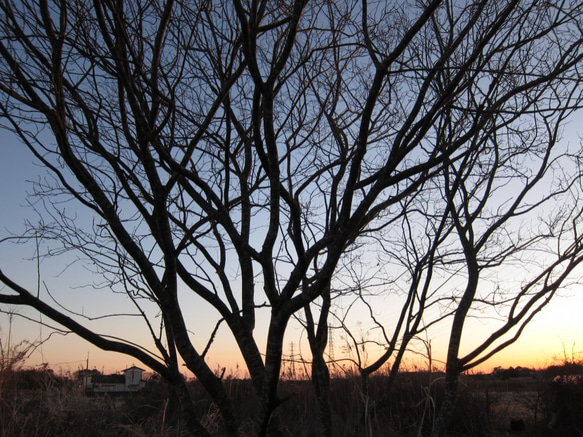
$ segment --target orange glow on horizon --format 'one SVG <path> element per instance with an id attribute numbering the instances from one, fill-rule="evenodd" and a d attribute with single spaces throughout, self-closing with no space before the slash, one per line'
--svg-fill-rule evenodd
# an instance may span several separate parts
<path id="1" fill-rule="evenodd" d="M 525 367 L 539 369 L 567 360 L 583 360 L 583 318 L 579 314 L 583 304 L 583 294 L 557 298 L 534 319 L 516 342 L 473 370 L 477 372 L 489 373 L 496 367 Z M 122 354 L 102 351 L 72 334 L 66 336 L 54 335 L 45 343 L 37 348 L 24 363 L 24 367 L 36 367 L 45 363 L 58 374 L 71 374 L 80 369 L 87 367 L 107 373 L 115 373 L 134 365 L 145 368 L 144 364 L 131 357 Z M 208 354 L 208 362 L 212 370 L 219 372 L 226 367 L 226 374 L 238 377 L 248 376 L 244 361 L 236 348 L 236 344 L 225 330 L 216 340 Z M 11 331 L 13 338 L 12 345 L 24 340 L 33 340 L 44 337 L 37 324 L 15 317 L 10 331 L 3 317 L 0 334 L 6 346 L 5 338 Z M 441 368 L 447 344 L 447 330 L 441 330 L 440 337 L 432 341 L 434 367 Z M 470 336 L 474 335 L 482 337 L 489 329 L 488 325 L 468 323 L 465 335 Z M 296 339 L 284 341 L 284 358 L 289 357 L 291 341 L 295 342 L 295 355 L 299 358 L 300 354 L 309 354 L 308 348 L 301 349 Z M 417 357 L 416 367 L 423 370 L 427 365 L 427 360 Z M 181 371 L 188 377 L 194 376 L 184 367 Z M 119 330 L 121 336 L 128 331 L 128 326 Z M 340 348 L 334 358 L 339 359 L 342 355 Z M 259 339 L 265 327 L 257 330 Z M 339 339 L 335 339 L 336 348 L 341 346 Z M 412 363 L 414 358 L 408 358 L 408 363 Z M 44 336 L 48 333 L 45 327 Z"/>

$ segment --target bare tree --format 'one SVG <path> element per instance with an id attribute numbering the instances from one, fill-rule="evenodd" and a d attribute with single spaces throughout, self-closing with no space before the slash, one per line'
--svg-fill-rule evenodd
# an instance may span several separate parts
<path id="1" fill-rule="evenodd" d="M 255 422 L 257 435 L 266 435 L 281 402 L 277 393 L 286 330 L 292 317 L 303 315 L 313 358 L 313 380 L 320 406 L 323 435 L 331 435 L 328 369 L 324 358 L 330 314 L 339 315 L 337 302 L 354 297 L 368 307 L 387 349 L 370 365 L 360 365 L 366 376 L 393 357 L 394 375 L 410 341 L 436 323 L 452 320 L 447 365 L 447 396 L 434 430 L 442 436 L 453 411 L 458 376 L 512 342 L 549 298 L 574 277 L 581 258 L 578 156 L 559 143 L 561 126 L 581 104 L 582 8 L 578 2 L 507 1 L 462 3 L 437 0 L 420 2 L 315 1 L 198 1 L 190 2 L 54 1 L 0 1 L 0 111 L 4 128 L 13 131 L 55 178 L 36 186 L 36 193 L 54 200 L 45 211 L 53 220 L 31 230 L 31 235 L 56 242 L 88 259 L 113 290 L 125 292 L 152 338 L 151 347 L 97 333 L 84 319 L 50 303 L 49 297 L 33 293 L 3 272 L 0 278 L 9 291 L 0 294 L 0 303 L 30 306 L 99 347 L 133 356 L 169 380 L 181 401 L 183 416 L 194 434 L 208 435 L 196 416 L 178 366 L 182 359 L 219 406 L 227 434 L 236 435 L 240 425 L 227 390 L 189 334 L 191 309 L 181 302 L 192 298 L 226 324 L 243 357 L 261 403 Z M 460 357 L 464 321 L 486 305 L 499 311 L 505 323 L 469 353 Z M 521 286 L 482 287 L 509 264 L 530 261 L 523 256 L 539 250 L 549 256 L 539 265 L 529 264 Z M 395 294 L 406 297 L 392 329 L 388 330 L 372 308 L 373 294 Z M 350 261 L 366 260 L 372 251 L 386 267 L 380 280 L 368 282 Z M 76 202 L 92 214 L 93 223 L 81 223 L 68 215 L 65 201 Z M 267 340 L 254 330 L 257 314 L 268 313 Z M 532 217 L 547 217 L 544 230 Z M 376 284 L 363 293 L 362 284 Z"/>

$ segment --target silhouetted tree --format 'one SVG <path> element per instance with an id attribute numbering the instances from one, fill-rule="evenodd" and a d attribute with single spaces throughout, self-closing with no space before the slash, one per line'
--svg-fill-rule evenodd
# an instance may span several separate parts
<path id="1" fill-rule="evenodd" d="M 437 323 L 451 320 L 446 375 L 446 397 L 433 433 L 444 436 L 454 406 L 458 375 L 510 344 L 556 291 L 570 280 L 581 260 L 579 155 L 560 143 L 561 126 L 581 104 L 582 8 L 579 2 L 519 1 L 413 1 L 409 2 L 325 1 L 93 1 L 0 0 L 0 111 L 4 128 L 11 130 L 55 178 L 36 184 L 36 195 L 47 196 L 45 220 L 26 235 L 60 243 L 62 248 L 78 252 L 102 274 L 111 289 L 127 293 L 154 342 L 138 346 L 127 339 L 99 334 L 82 315 L 71 313 L 2 272 L 0 303 L 29 306 L 97 346 L 134 357 L 167 379 L 181 401 L 182 415 L 195 435 L 209 434 L 195 414 L 178 366 L 182 359 L 218 405 L 228 434 L 236 436 L 239 425 L 229 394 L 190 335 L 189 320 L 209 308 L 227 325 L 244 359 L 262 406 L 255 420 L 257 434 L 265 436 L 281 402 L 277 395 L 285 332 L 292 317 L 302 317 L 313 355 L 313 381 L 321 409 L 322 435 L 333 435 L 328 392 L 329 371 L 324 356 L 331 313 L 351 332 L 354 328 L 340 311 L 340 302 L 358 302 L 369 309 L 386 350 L 370 364 L 358 362 L 364 377 L 392 358 L 394 375 L 411 340 Z M 502 323 L 489 337 L 460 354 L 464 322 L 486 306 L 500 312 Z M 377 315 L 395 311 L 372 303 L 377 294 L 403 297 L 392 326 Z M 521 282 L 498 283 L 505 268 L 519 264 L 524 272 Z M 93 216 L 89 224 L 68 215 L 67 202 L 76 202 Z M 268 333 L 254 331 L 260 308 L 267 308 Z M 197 308 L 183 303 L 194 296 Z"/>

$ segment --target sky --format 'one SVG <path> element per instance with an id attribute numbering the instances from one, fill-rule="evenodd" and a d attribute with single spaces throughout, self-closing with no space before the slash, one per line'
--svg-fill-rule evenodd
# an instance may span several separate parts
<path id="1" fill-rule="evenodd" d="M 16 281 L 41 294 L 56 306 L 61 304 L 84 317 L 96 319 L 90 323 L 98 330 L 129 339 L 137 343 L 148 343 L 149 339 L 136 318 L 126 317 L 95 318 L 104 313 L 131 313 L 133 309 L 125 296 L 86 286 L 95 279 L 87 267 L 71 256 L 43 260 L 37 265 L 34 244 L 18 245 L 5 239 L 23 232 L 25 220 L 36 222 L 38 218 L 27 202 L 38 201 L 27 196 L 32 190 L 31 181 L 44 177 L 46 171 L 34 161 L 31 154 L 8 133 L 0 130 L 0 204 L 2 208 L 0 215 L 0 269 Z M 560 293 L 542 313 L 538 314 L 517 342 L 476 370 L 490 371 L 494 367 L 519 366 L 541 368 L 563 358 L 583 358 L 583 290 L 574 287 Z M 66 373 L 87 366 L 110 373 L 135 365 L 142 366 L 135 359 L 119 354 L 103 352 L 71 334 L 67 335 L 52 332 L 48 326 L 51 322 L 37 313 L 27 309 L 2 306 L 3 310 L 14 315 L 0 314 L 0 336 L 3 348 L 24 341 L 46 340 L 26 359 L 25 365 L 34 367 L 46 363 L 57 372 Z M 244 376 L 243 363 L 234 343 L 223 325 L 208 358 L 212 368 L 225 366 L 228 372 Z M 193 341 L 199 350 L 204 349 L 207 339 L 215 326 L 207 308 L 189 301 L 189 319 L 194 329 Z M 431 331 L 428 337 L 436 364 L 444 360 L 449 324 L 444 324 Z M 307 350 L 305 335 L 295 323 L 290 328 L 284 343 L 286 355 L 301 354 Z M 464 333 L 470 340 L 482 338 L 492 331 L 493 321 L 488 319 L 469 319 Z M 405 361 L 407 366 L 424 367 L 425 361 L 413 355 Z M 260 340 L 265 337 L 265 317 L 259 317 L 257 333 Z M 334 336 L 334 345 L 340 350 L 345 347 L 346 341 L 340 333 Z M 565 141 L 579 141 L 578 134 L 574 128 L 565 137 Z M 83 219 L 83 211 L 79 210 L 79 220 Z M 369 326 L 362 325 L 361 329 L 366 332 Z"/>
<path id="2" fill-rule="evenodd" d="M 583 292 L 576 287 L 561 293 L 528 327 L 519 341 L 476 370 L 487 372 L 498 366 L 506 367 L 515 366 L 541 368 L 564 358 L 583 358 Z M 34 290 L 40 284 L 41 293 L 47 293 L 44 283 L 56 300 L 76 312 L 91 317 L 114 308 L 120 312 L 131 311 L 127 298 L 109 292 L 85 287 L 89 273 L 84 266 L 70 260 L 43 260 L 40 266 L 40 276 L 38 276 L 33 244 L 16 245 L 4 240 L 0 245 L 0 268 L 10 277 Z M 27 204 L 32 187 L 31 182 L 45 174 L 44 169 L 34 162 L 31 154 L 8 133 L 2 132 L 0 139 L 1 156 L 0 165 L 0 201 L 3 209 L 0 218 L 0 240 L 23 231 L 25 220 L 37 221 L 34 211 Z M 132 358 L 119 354 L 103 352 L 71 334 L 66 336 L 54 334 L 26 359 L 25 366 L 33 367 L 45 363 L 58 372 L 66 374 L 87 366 L 109 373 L 120 371 L 133 365 L 143 365 Z M 51 330 L 29 320 L 51 322 L 32 311 L 19 308 L 4 308 L 14 312 L 15 316 L 0 314 L 0 337 L 5 348 L 9 341 L 13 343 L 46 339 Z M 216 342 L 208 355 L 212 368 L 224 367 L 237 376 L 246 376 L 242 360 L 223 326 Z M 114 331 L 137 342 L 148 341 L 132 319 L 120 323 L 116 317 L 93 322 L 101 329 L 107 330 L 115 327 Z M 195 309 L 192 314 L 202 335 L 195 334 L 195 346 L 204 349 L 205 339 L 214 327 L 204 309 Z M 435 361 L 444 360 L 447 326 L 442 326 L 430 334 Z M 294 354 L 300 354 L 305 346 L 305 337 L 298 326 L 292 326 L 285 343 L 287 356 L 294 347 Z M 492 329 L 488 320 L 469 319 L 465 334 L 470 337 L 482 335 Z M 334 345 L 341 349 L 344 341 L 341 335 L 335 335 Z M 404 364 L 423 367 L 424 361 L 415 361 L 411 358 Z M 575 139 L 577 134 L 573 131 L 567 138 Z M 260 316 L 258 332 L 262 329 Z"/>

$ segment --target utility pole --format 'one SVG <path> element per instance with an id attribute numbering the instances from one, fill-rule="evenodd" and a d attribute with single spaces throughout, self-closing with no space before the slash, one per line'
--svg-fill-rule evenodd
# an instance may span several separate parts
<path id="1" fill-rule="evenodd" d="M 291 342 L 290 347 L 290 377 L 291 379 L 295 379 L 296 375 L 295 366 L 295 357 L 294 346 L 294 342 Z"/>
<path id="2" fill-rule="evenodd" d="M 328 352 L 329 360 L 333 362 L 334 360 L 334 343 L 333 330 L 331 326 L 329 324 L 328 329 Z"/>

